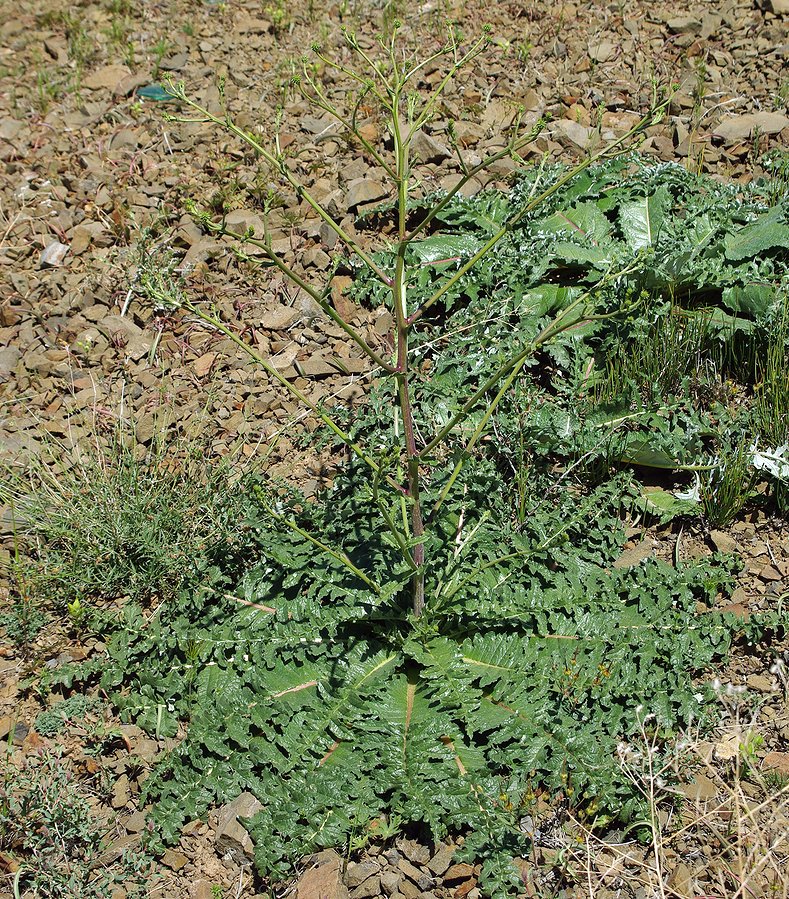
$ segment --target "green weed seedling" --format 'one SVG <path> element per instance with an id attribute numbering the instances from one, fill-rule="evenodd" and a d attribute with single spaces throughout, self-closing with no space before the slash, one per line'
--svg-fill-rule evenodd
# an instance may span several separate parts
<path id="1" fill-rule="evenodd" d="M 191 205 L 196 219 L 250 265 L 257 259 L 308 295 L 380 375 L 368 407 L 352 422 L 285 377 L 231 322 L 195 300 L 184 283 L 163 276 L 154 256 L 141 260 L 137 289 L 162 311 L 194 317 L 238 346 L 320 423 L 351 459 L 329 492 L 308 503 L 295 491 L 258 479 L 249 490 L 243 523 L 257 550 L 232 571 L 217 564 L 209 586 L 193 580 L 153 612 L 129 606 L 102 682 L 127 718 L 168 737 L 188 720 L 189 735 L 146 783 L 163 840 L 177 839 L 183 821 L 243 790 L 253 790 L 265 805 L 252 823 L 258 868 L 271 878 L 287 877 L 296 858 L 321 848 L 373 840 L 382 820 L 424 830 L 435 839 L 462 832 L 467 838 L 457 857 L 482 863 L 481 885 L 498 896 L 523 888 L 511 858 L 528 853 L 528 837 L 520 826 L 538 784 L 591 821 L 636 817 L 641 800 L 617 765 L 616 741 L 641 731 L 636 706 L 648 707 L 655 744 L 710 714 L 706 691 L 693 679 L 727 651 L 731 626 L 715 614 L 696 614 L 730 584 L 728 571 L 710 562 L 675 568 L 650 559 L 628 570 L 613 565 L 620 552 L 622 514 L 635 500 L 626 476 L 589 490 L 545 487 L 540 447 L 572 432 L 568 416 L 540 405 L 537 384 L 555 368 L 571 369 L 582 338 L 600 324 L 626 318 L 644 304 L 644 260 L 652 258 L 672 201 L 669 186 L 621 179 L 610 159 L 663 114 L 662 103 L 616 144 L 566 170 L 544 164 L 528 172 L 508 198 L 492 191 L 467 204 L 461 190 L 501 159 L 514 157 L 539 129 L 511 132 L 502 148 L 473 165 L 459 152 L 457 184 L 438 196 L 424 196 L 414 173 L 414 142 L 438 119 L 450 83 L 465 67 L 482 64 L 489 35 L 463 47 L 455 38 L 420 61 L 402 52 L 396 27 L 371 50 L 346 31 L 347 59 L 313 48 L 316 64 L 350 80 L 356 91 L 347 106 L 337 106 L 308 63 L 292 86 L 323 115 L 331 115 L 388 180 L 391 201 L 376 212 L 391 228 L 391 246 L 374 253 L 307 190 L 274 134 L 267 140 L 194 101 L 181 83 L 168 88 L 183 112 L 176 120 L 214 124 L 238 140 L 332 231 L 344 253 L 334 261 L 356 275 L 350 296 L 388 309 L 393 323 L 388 343 L 377 344 L 334 307 L 330 283 L 315 283 L 275 251 L 269 232 L 232 232 L 220 214 Z M 584 278 L 574 286 L 517 281 L 530 265 L 544 274 L 556 254 Z M 528 435 L 513 479 L 505 474 L 508 438 L 519 426 Z M 360 124 L 361 106 L 374 107 L 387 128 L 379 143 Z M 547 247 L 542 257 L 526 255 L 521 226 Z M 426 69 L 443 71 L 424 95 L 415 88 Z M 512 404 L 519 389 L 534 406 L 524 415 Z M 625 182 L 631 193 L 619 198 L 606 179 Z M 500 294 L 504 265 L 516 273 Z M 616 228 L 605 214 L 618 202 Z"/>

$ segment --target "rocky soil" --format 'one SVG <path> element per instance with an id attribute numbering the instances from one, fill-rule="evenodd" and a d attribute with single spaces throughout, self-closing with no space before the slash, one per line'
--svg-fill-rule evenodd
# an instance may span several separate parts
<path id="1" fill-rule="evenodd" d="M 75 463 L 75 448 L 102 445 L 121 429 L 145 455 L 162 433 L 202 443 L 208 455 L 250 463 L 267 451 L 274 470 L 313 492 L 327 476 L 326 463 L 299 451 L 298 431 L 316 425 L 229 341 L 185 319 L 171 320 L 138 301 L 140 254 L 157 246 L 163 266 L 170 251 L 192 290 L 211 303 L 314 400 L 361 403 L 373 373 L 340 331 L 290 285 L 237 259 L 188 212 L 189 199 L 223 212 L 236 230 L 260 225 L 263 207 L 272 204 L 273 245 L 315 282 L 329 267 L 333 242 L 307 205 L 266 171 L 254 170 L 236 142 L 206 126 L 167 121 L 161 106 L 136 92 L 170 74 L 211 110 L 221 110 L 218 79 L 224 79 L 228 107 L 239 122 L 268 136 L 296 59 L 314 40 L 341 57 L 340 26 L 355 28 L 365 41 L 399 15 L 405 41 L 427 52 L 438 44 L 448 20 L 469 36 L 490 20 L 496 40 L 482 65 L 461 75 L 425 140 L 418 175 L 427 189 L 451 183 L 458 170 L 444 151 L 450 117 L 469 159 L 501 146 L 520 106 L 527 124 L 548 115 L 551 124 L 522 154 L 526 161 L 573 158 L 626 132 L 648 108 L 656 85 L 678 84 L 666 121 L 649 130 L 641 152 L 728 179 L 751 180 L 766 149 L 789 145 L 789 13 L 783 0 L 673 3 L 632 0 L 628 3 L 480 2 L 343 0 L 339 3 L 184 0 L 85 0 L 77 5 L 51 0 L 4 0 L 0 51 L 0 459 L 18 465 L 42 454 L 61 470 Z M 679 844 L 666 843 L 666 869 L 652 876 L 656 859 L 621 835 L 602 848 L 550 808 L 544 814 L 559 837 L 536 841 L 535 858 L 523 861 L 525 890 L 532 896 L 558 889 L 567 863 L 581 866 L 585 895 L 656 895 L 658 879 L 667 884 L 662 895 L 767 895 L 769 864 L 735 891 L 715 867 L 725 848 L 724 825 L 745 807 L 754 847 L 789 828 L 786 803 L 739 795 L 724 776 L 726 743 L 745 731 L 735 692 L 744 685 L 765 698 L 756 723 L 763 741 L 756 752 L 759 769 L 789 775 L 787 682 L 772 657 L 739 656 L 721 679 L 721 699 L 730 709 L 730 726 L 717 743 L 699 747 L 700 778 L 688 786 L 689 801 L 707 810 L 686 822 Z M 126 724 L 114 752 L 97 759 L 85 753 L 80 725 L 53 739 L 37 734 L 32 724 L 43 707 L 22 685 L 31 664 L 10 641 L 0 657 L 0 733 L 17 765 L 59 743 L 108 832 L 102 867 L 111 870 L 125 848 L 138 844 L 146 824 L 136 796 L 153 760 L 168 747 Z M 299 881 L 281 889 L 304 899 L 321 896 L 477 897 L 476 868 L 452 863 L 452 848 L 406 841 L 372 847 L 351 865 L 330 852 L 305 862 Z M 341 138 L 330 120 L 291 97 L 280 123 L 280 142 L 301 148 L 294 164 L 306 185 L 366 244 L 377 238 L 358 224 L 357 214 L 386 197 L 382 175 Z M 149 873 L 149 896 L 169 897 L 253 896 L 265 887 L 254 879 L 236 803 L 193 825 Z M 719 534 L 633 534 L 621 564 L 631 564 L 645 553 L 707 553 L 716 548 L 741 552 L 746 567 L 730 610 L 742 615 L 779 605 L 789 591 L 789 534 L 785 524 L 756 515 Z M 63 634 L 49 632 L 33 657 L 50 668 L 101 650 L 98 642 L 74 646 Z M 387 311 L 352 309 L 371 346 L 386 352 Z M 13 859 L 0 855 L 0 899 L 12 896 Z M 505 187 L 511 166 L 503 162 L 472 190 L 489 183 Z M 10 509 L 2 517 L 6 562 L 12 547 Z M 350 311 L 339 276 L 332 285 L 335 305 Z M 364 125 L 374 137 L 381 124 L 371 117 Z M 426 70 L 424 89 L 442 73 Z M 789 894 L 785 872 L 777 894 Z M 111 899 L 127 895 L 120 882 Z"/>

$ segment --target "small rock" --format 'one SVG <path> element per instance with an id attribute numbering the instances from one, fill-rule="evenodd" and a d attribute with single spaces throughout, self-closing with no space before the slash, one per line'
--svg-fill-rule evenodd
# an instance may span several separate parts
<path id="1" fill-rule="evenodd" d="M 40 262 L 42 266 L 57 267 L 61 266 L 66 255 L 69 251 L 69 246 L 56 241 L 52 241 L 42 252 L 40 258 Z"/>
<path id="2" fill-rule="evenodd" d="M 712 799 L 716 796 L 717 790 L 713 781 L 709 778 L 702 774 L 696 775 L 693 783 L 679 785 L 680 792 L 692 801 L 700 801 Z"/>
<path id="3" fill-rule="evenodd" d="M 373 861 L 368 860 L 357 863 L 355 862 L 350 862 L 347 867 L 345 881 L 346 885 L 350 888 L 353 889 L 359 886 L 372 876 L 379 874 L 380 869 L 377 863 Z"/>
<path id="4" fill-rule="evenodd" d="M 193 366 L 195 374 L 199 377 L 204 377 L 209 374 L 214 364 L 218 354 L 214 352 L 209 352 L 203 354 L 194 361 Z"/>
<path id="5" fill-rule="evenodd" d="M 131 74 L 130 70 L 125 66 L 121 65 L 108 65 L 86 76 L 81 83 L 83 87 L 89 90 L 99 90 L 104 89 L 113 90 L 123 79 L 128 78 Z"/>
<path id="6" fill-rule="evenodd" d="M 693 16 L 686 15 L 674 17 L 668 20 L 666 24 L 668 31 L 673 34 L 693 34 L 698 33 L 701 29 L 701 22 Z"/>
<path id="7" fill-rule="evenodd" d="M 348 890 L 342 882 L 342 860 L 338 854 L 332 850 L 327 850 L 313 857 L 313 864 L 302 875 L 296 885 L 296 899 L 349 899 Z"/>
<path id="8" fill-rule="evenodd" d="M 690 869 L 685 863 L 679 862 L 672 872 L 668 881 L 668 885 L 676 896 L 690 896 L 694 895 L 693 880 Z"/>
<path id="9" fill-rule="evenodd" d="M 293 307 L 280 304 L 265 311 L 260 318 L 259 325 L 262 329 L 275 331 L 286 330 L 292 326 L 299 318 L 299 311 Z"/>
<path id="10" fill-rule="evenodd" d="M 181 870 L 189 861 L 188 857 L 182 853 L 168 848 L 161 857 L 161 863 L 175 871 Z"/>
<path id="11" fill-rule="evenodd" d="M 222 853 L 230 853 L 239 864 L 247 864 L 254 854 L 254 844 L 246 829 L 240 822 L 238 818 L 250 818 L 262 809 L 262 805 L 252 793 L 244 792 L 232 802 L 224 806 L 219 812 L 219 822 L 216 829 L 215 842 L 218 850 Z"/>
<path id="12" fill-rule="evenodd" d="M 763 675 L 754 674 L 747 677 L 746 684 L 748 688 L 761 693 L 770 693 L 774 691 L 774 685 L 771 679 Z"/>
<path id="13" fill-rule="evenodd" d="M 776 771 L 785 776 L 789 776 L 789 752 L 779 752 L 775 751 L 767 754 L 762 761 L 762 767 L 766 770 L 771 770 Z"/>
<path id="14" fill-rule="evenodd" d="M 789 16 L 789 0 L 767 0 L 766 5 L 774 14 L 783 16 L 784 15 Z"/>
<path id="15" fill-rule="evenodd" d="M 448 148 L 420 129 L 416 132 L 411 141 L 411 148 L 415 156 L 423 163 L 438 163 L 451 157 L 451 153 Z"/>
<path id="16" fill-rule="evenodd" d="M 554 123 L 553 127 L 557 137 L 563 137 L 582 149 L 587 149 L 593 129 L 572 120 L 566 119 L 560 119 Z"/>
<path id="17" fill-rule="evenodd" d="M 653 553 L 653 549 L 651 545 L 648 541 L 642 541 L 635 546 L 629 549 L 624 550 L 619 557 L 613 564 L 614 569 L 624 569 L 633 567 L 638 564 L 643 560 L 650 557 Z"/>
<path id="18" fill-rule="evenodd" d="M 400 874 L 391 870 L 385 870 L 380 877 L 380 883 L 382 891 L 387 895 L 390 896 L 394 895 L 398 890 L 402 878 Z"/>
<path id="19" fill-rule="evenodd" d="M 443 876 L 444 883 L 450 883 L 467 880 L 473 876 L 474 871 L 474 867 L 467 863 L 458 863 L 450 867 Z"/>
<path id="20" fill-rule="evenodd" d="M 399 895 L 402 895 L 406 899 L 422 899 L 422 892 L 417 885 L 408 880 L 404 879 L 401 883 L 399 889 Z"/>
<path id="21" fill-rule="evenodd" d="M 125 820 L 124 825 L 127 833 L 141 833 L 145 827 L 147 818 L 145 812 L 141 810 L 136 810 Z"/>
<path id="22" fill-rule="evenodd" d="M 738 547 L 737 541 L 729 535 L 719 530 L 712 530 L 709 535 L 710 539 L 716 550 L 722 553 L 732 553 L 737 551 Z"/>
<path id="23" fill-rule="evenodd" d="M 435 884 L 435 880 L 431 875 L 420 870 L 407 860 L 403 858 L 398 863 L 398 867 L 403 874 L 410 880 L 418 886 L 420 890 L 427 890 L 432 888 Z"/>
<path id="24" fill-rule="evenodd" d="M 381 183 L 372 179 L 362 178 L 357 178 L 349 183 L 346 198 L 346 203 L 349 210 L 353 210 L 364 204 L 379 200 L 383 200 L 388 194 L 387 188 Z"/>
<path id="25" fill-rule="evenodd" d="M 305 250 L 302 257 L 303 263 L 306 267 L 314 267 L 321 271 L 327 270 L 331 265 L 331 259 L 325 251 L 319 248 L 314 247 Z"/>
<path id="26" fill-rule="evenodd" d="M 251 230 L 257 238 L 263 239 L 265 229 L 265 225 L 261 217 L 257 214 L 248 210 L 239 209 L 228 212 L 224 220 L 225 225 L 229 230 L 242 235 Z"/>
<path id="27" fill-rule="evenodd" d="M 616 53 L 617 46 L 614 42 L 603 40 L 591 40 L 588 45 L 588 54 L 591 59 L 598 63 L 603 63 L 609 60 Z"/>
<path id="28" fill-rule="evenodd" d="M 130 799 L 129 780 L 128 775 L 124 774 L 114 783 L 111 801 L 112 808 L 117 810 L 125 807 Z"/>
<path id="29" fill-rule="evenodd" d="M 414 865 L 426 865 L 430 858 L 430 852 L 428 847 L 413 840 L 401 839 L 396 842 L 397 849 Z"/>
<path id="30" fill-rule="evenodd" d="M 750 138 L 755 131 L 767 135 L 779 134 L 784 128 L 789 127 L 789 117 L 780 113 L 764 111 L 759 113 L 725 117 L 713 130 L 713 136 L 722 140 L 726 143 L 736 143 Z"/>
<path id="31" fill-rule="evenodd" d="M 208 880 L 202 878 L 191 884 L 189 895 L 190 899 L 213 899 L 214 894 L 212 887 L 212 883 Z"/>
<path id="32" fill-rule="evenodd" d="M 462 899 L 472 895 L 476 889 L 477 899 L 479 896 L 479 890 L 477 890 L 477 883 L 476 879 L 471 879 L 462 884 L 453 892 L 454 899 Z"/>
<path id="33" fill-rule="evenodd" d="M 101 853 L 96 860 L 96 867 L 102 866 L 102 867 L 111 865 L 123 856 L 124 852 L 136 849 L 141 840 L 141 834 L 129 834 L 111 842 Z"/>
<path id="34" fill-rule="evenodd" d="M 774 582 L 781 581 L 783 577 L 780 571 L 772 565 L 765 565 L 759 572 L 759 578 L 766 582 Z"/>
<path id="35" fill-rule="evenodd" d="M 427 862 L 427 866 L 432 873 L 437 876 L 442 876 L 450 867 L 452 858 L 454 854 L 454 848 L 445 844 L 439 844 L 436 852 L 432 858 Z"/>
<path id="36" fill-rule="evenodd" d="M 20 350 L 14 346 L 9 346 L 0 349 L 0 381 L 6 380 L 13 374 L 22 355 Z"/>
<path id="37" fill-rule="evenodd" d="M 375 876 L 370 877 L 357 887 L 350 892 L 350 899 L 370 899 L 370 897 L 378 896 L 380 892 L 380 876 L 376 874 Z"/>

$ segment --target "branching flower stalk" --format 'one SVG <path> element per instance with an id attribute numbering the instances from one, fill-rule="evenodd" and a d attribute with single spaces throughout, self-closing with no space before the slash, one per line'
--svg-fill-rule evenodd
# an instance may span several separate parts
<path id="1" fill-rule="evenodd" d="M 240 235 L 205 213 L 195 213 L 206 230 L 232 238 L 239 244 L 238 254 L 253 262 L 242 250 L 245 244 L 263 251 L 263 263 L 275 268 L 308 295 L 385 376 L 395 379 L 397 435 L 396 464 L 380 461 L 350 436 L 328 413 L 282 375 L 256 348 L 248 344 L 227 324 L 181 295 L 171 303 L 194 315 L 244 349 L 267 373 L 317 416 L 371 470 L 374 503 L 412 574 L 410 606 L 414 620 L 420 618 L 426 606 L 425 584 L 427 532 L 458 475 L 462 462 L 458 463 L 429 515 L 423 507 L 423 484 L 428 467 L 435 465 L 434 452 L 492 392 L 481 421 L 465 446 L 466 455 L 476 446 L 498 405 L 536 350 L 590 314 L 587 294 L 572 303 L 470 395 L 457 413 L 431 437 L 418 441 L 411 380 L 414 361 L 409 339 L 417 322 L 501 242 L 517 223 L 595 162 L 628 148 L 639 133 L 661 119 L 667 103 L 658 104 L 626 134 L 596 154 L 589 156 L 528 201 L 424 301 L 413 303 L 408 292 L 412 272 L 407 253 L 411 244 L 425 232 L 456 195 L 475 177 L 506 156 L 521 162 L 518 152 L 540 132 L 543 122 L 520 134 L 519 121 L 505 147 L 469 167 L 458 151 L 461 173 L 455 185 L 431 206 L 409 230 L 409 201 L 416 191 L 412 177 L 412 143 L 419 132 L 438 111 L 444 93 L 454 77 L 483 53 L 491 40 L 488 29 L 464 51 L 452 31 L 445 47 L 417 62 L 398 50 L 396 24 L 390 40 L 379 39 L 380 60 L 363 47 L 354 34 L 344 31 L 345 42 L 359 62 L 359 70 L 331 58 L 318 46 L 312 47 L 317 62 L 346 76 L 358 87 L 350 112 L 339 109 L 326 93 L 305 58 L 301 74 L 292 84 L 312 106 L 334 117 L 341 127 L 388 176 L 395 196 L 396 234 L 391 271 L 387 271 L 305 187 L 289 166 L 276 135 L 271 148 L 235 122 L 228 113 L 216 115 L 189 97 L 182 83 L 168 85 L 168 93 L 190 111 L 190 115 L 170 117 L 176 121 L 214 124 L 242 141 L 276 172 L 333 232 L 349 254 L 357 259 L 389 291 L 393 313 L 392 360 L 384 359 L 332 305 L 330 284 L 316 287 L 274 251 L 269 234 L 257 237 L 252 229 Z M 357 125 L 362 102 L 374 100 L 389 126 L 391 150 L 377 146 Z M 412 89 L 415 79 L 425 68 L 447 60 L 446 72 L 423 101 Z M 398 516 L 388 511 L 383 486 L 393 490 L 401 509 Z M 348 557 L 309 537 L 317 547 L 344 561 Z M 283 520 L 291 528 L 299 527 L 293 521 Z"/>

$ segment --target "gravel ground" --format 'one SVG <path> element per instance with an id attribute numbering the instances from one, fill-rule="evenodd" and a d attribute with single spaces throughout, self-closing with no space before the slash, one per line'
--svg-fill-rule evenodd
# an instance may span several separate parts
<path id="1" fill-rule="evenodd" d="M 789 146 L 789 14 L 784 1 L 675 4 L 642 0 L 606 3 L 498 2 L 399 2 L 274 0 L 270 3 L 124 0 L 70 4 L 4 0 L 0 44 L 0 459 L 17 464 L 38 455 L 55 455 L 60 468 L 73 464 L 73 447 L 104 443 L 120 430 L 133 434 L 141 455 L 164 433 L 201 442 L 210 456 L 249 460 L 269 451 L 273 472 L 294 479 L 309 493 L 321 486 L 332 460 L 316 460 L 299 449 L 298 431 L 316 425 L 227 339 L 208 333 L 187 319 L 168 320 L 138 301 L 139 259 L 155 232 L 186 273 L 189 287 L 242 330 L 286 377 L 315 400 L 362 403 L 371 375 L 367 363 L 311 302 L 288 284 L 238 260 L 187 211 L 190 198 L 227 213 L 227 222 L 238 230 L 260 224 L 263 202 L 274 201 L 271 223 L 274 246 L 314 281 L 330 266 L 331 240 L 305 202 L 267 173 L 252 169 L 237 142 L 207 126 L 166 121 L 161 106 L 135 92 L 170 74 L 211 111 L 221 109 L 217 78 L 225 78 L 227 106 L 239 123 L 268 136 L 292 70 L 291 62 L 316 40 L 342 59 L 341 25 L 354 29 L 365 42 L 399 15 L 405 41 L 426 53 L 438 46 L 447 20 L 472 37 L 489 21 L 495 39 L 482 64 L 460 75 L 433 123 L 418 175 L 427 189 L 449 185 L 458 170 L 438 153 L 451 118 L 468 157 L 501 147 L 519 106 L 527 124 L 548 115 L 550 125 L 523 153 L 525 160 L 572 159 L 623 134 L 650 106 L 655 85 L 678 85 L 667 118 L 648 132 L 641 152 L 728 179 L 746 181 L 759 174 L 759 157 L 772 146 Z M 330 121 L 295 99 L 286 105 L 280 128 L 280 143 L 301 148 L 294 165 L 306 186 L 356 234 L 358 212 L 386 198 L 380 173 L 338 136 Z M 165 857 L 150 878 L 151 895 L 174 897 L 251 896 L 263 887 L 253 879 L 237 829 L 217 848 L 220 812 L 189 827 L 178 850 Z M 451 864 L 451 849 L 407 843 L 370 853 L 345 872 L 350 896 L 476 896 L 476 869 Z M 689 539 L 687 552 L 708 553 L 720 540 L 742 554 L 747 566 L 733 603 L 742 614 L 774 604 L 789 582 L 789 536 L 784 523 L 757 518 L 740 521 L 725 535 Z M 107 796 L 95 804 L 113 836 L 104 864 L 113 866 L 122 847 L 135 844 L 144 825 L 135 801 L 140 779 L 128 760 L 142 759 L 142 771 L 164 747 L 126 726 L 126 748 L 98 761 L 112 782 Z M 772 661 L 742 657 L 721 678 L 767 694 L 760 756 L 788 774 L 786 689 L 769 670 Z M 0 721 L 19 759 L 47 744 L 28 727 L 40 708 L 19 686 L 26 664 L 9 644 L 0 659 Z M 651 895 L 647 851 L 633 847 L 623 863 L 611 848 L 593 852 L 594 895 Z M 665 875 L 669 895 L 688 896 L 716 881 L 710 840 L 689 832 L 686 848 L 672 849 Z M 341 860 L 329 854 L 310 863 L 295 890 L 300 898 L 344 895 Z M 557 848 L 545 845 L 523 868 L 532 895 L 551 889 Z M 386 351 L 386 310 L 355 309 L 356 323 L 374 348 Z M 42 660 L 94 651 L 49 634 Z M 480 183 L 506 187 L 510 167 L 502 163 Z M 772 827 L 789 828 L 785 804 L 772 804 Z M 732 799 L 713 769 L 709 799 Z M 77 734 L 66 749 L 75 768 L 85 764 Z M 657 534 L 652 552 L 671 552 L 674 537 Z M 756 879 L 738 895 L 765 895 L 767 880 Z M 332 284 L 336 307 L 346 304 L 340 276 Z M 435 84 L 441 73 L 427 69 L 422 89 Z M 359 241 L 374 246 L 376 236 L 359 228 Z M 5 509 L 0 520 L 8 538 L 11 511 Z M 346 88 L 337 80 L 330 88 L 339 100 Z M 380 124 L 371 117 L 364 125 L 375 136 Z M 635 541 L 626 552 L 638 554 L 646 544 Z"/>

